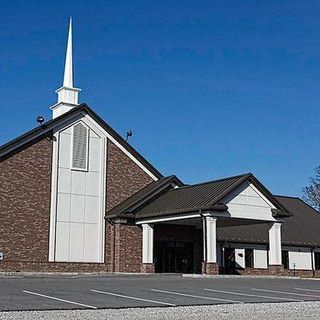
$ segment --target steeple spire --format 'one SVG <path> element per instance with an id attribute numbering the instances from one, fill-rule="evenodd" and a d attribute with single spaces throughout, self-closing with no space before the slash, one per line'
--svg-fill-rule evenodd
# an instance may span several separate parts
<path id="1" fill-rule="evenodd" d="M 73 70 L 72 37 L 72 19 L 70 16 L 68 37 L 65 64 L 63 83 L 62 87 L 56 90 L 56 92 L 58 95 L 58 102 L 50 108 L 53 112 L 53 118 L 57 117 L 68 111 L 74 107 L 78 105 L 78 95 L 81 90 L 73 87 Z"/>
<path id="2" fill-rule="evenodd" d="M 72 88 L 73 86 L 73 65 L 72 46 L 72 18 L 70 17 L 69 23 L 69 27 L 68 38 L 66 55 L 65 66 L 63 84 L 63 86 L 66 87 Z"/>

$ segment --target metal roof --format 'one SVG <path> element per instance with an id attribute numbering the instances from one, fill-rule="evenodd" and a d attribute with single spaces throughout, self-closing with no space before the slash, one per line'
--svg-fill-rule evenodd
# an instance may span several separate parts
<path id="1" fill-rule="evenodd" d="M 134 213 L 137 219 L 141 218 L 163 216 L 182 213 L 210 210 L 214 210 L 214 206 L 218 204 L 220 200 L 244 182 L 249 180 L 253 183 L 274 203 L 282 210 L 283 216 L 289 216 L 289 211 L 276 200 L 270 192 L 266 190 L 258 180 L 250 173 L 226 178 L 199 184 L 169 190 L 148 204 L 137 210 Z"/>
<path id="2" fill-rule="evenodd" d="M 184 186 L 183 182 L 174 175 L 166 177 L 157 180 L 152 182 L 115 207 L 109 210 L 106 214 L 106 218 L 124 217 L 128 217 L 134 207 L 140 204 L 139 203 L 150 200 L 157 194 L 164 191 L 168 190 L 168 188 L 174 188 L 174 186 Z"/>

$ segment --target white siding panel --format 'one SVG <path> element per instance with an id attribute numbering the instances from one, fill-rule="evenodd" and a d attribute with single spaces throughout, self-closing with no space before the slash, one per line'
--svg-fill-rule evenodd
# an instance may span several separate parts
<path id="1" fill-rule="evenodd" d="M 312 256 L 310 250 L 305 250 L 301 249 L 300 253 L 297 248 L 297 250 L 295 251 L 290 251 L 288 252 L 289 258 L 289 268 L 292 269 L 308 270 L 312 270 L 312 259 L 311 261 Z"/>
<path id="2" fill-rule="evenodd" d="M 85 207 L 85 222 L 88 223 L 99 223 L 100 221 L 100 216 L 99 199 L 98 197 L 88 196 L 86 196 Z"/>
<path id="3" fill-rule="evenodd" d="M 82 223 L 84 222 L 85 210 L 85 196 L 83 195 L 73 195 L 75 194 L 71 195 L 71 222 L 75 222 Z"/>
<path id="4" fill-rule="evenodd" d="M 71 155 L 71 135 L 63 133 L 60 136 L 60 143 L 59 148 L 60 146 L 59 162 L 59 166 L 62 168 L 68 168 L 70 167 Z"/>
<path id="5" fill-rule="evenodd" d="M 67 169 L 61 168 L 59 169 L 58 182 L 58 192 L 69 193 L 70 193 L 71 189 L 71 171 Z"/>
<path id="6" fill-rule="evenodd" d="M 225 202 L 228 206 L 228 211 L 231 217 L 252 219 L 273 221 L 275 220 L 271 213 L 272 206 L 266 198 L 258 191 L 255 188 L 252 184 L 245 183 L 232 193 L 224 199 Z"/>
<path id="7" fill-rule="evenodd" d="M 100 178 L 99 173 L 93 172 L 88 172 L 86 176 L 86 194 L 89 195 L 95 196 L 99 196 L 100 186 Z"/>
<path id="8" fill-rule="evenodd" d="M 104 212 L 105 186 L 103 182 L 105 179 L 105 159 L 106 137 L 92 124 L 83 119 L 84 125 L 89 128 L 88 149 L 88 171 L 83 171 L 72 168 L 71 155 L 73 125 L 59 132 L 57 140 L 59 142 L 57 168 L 57 188 L 55 214 L 54 219 L 50 219 L 55 223 L 54 239 L 50 238 L 50 241 L 55 243 L 53 247 L 54 256 L 50 260 L 70 262 L 103 262 L 104 242 Z"/>
<path id="9" fill-rule="evenodd" d="M 90 137 L 89 159 L 89 172 L 100 172 L 100 167 L 101 163 L 100 159 L 101 147 L 101 139 L 97 139 Z"/>
<path id="10" fill-rule="evenodd" d="M 69 240 L 70 224 L 66 222 L 57 222 L 56 227 L 56 247 L 55 260 L 58 261 L 68 261 L 69 259 Z"/>
<path id="11" fill-rule="evenodd" d="M 74 194 L 84 194 L 85 192 L 85 180 L 86 172 L 78 171 L 72 171 L 72 183 L 71 192 Z"/>
<path id="12" fill-rule="evenodd" d="M 84 260 L 88 262 L 95 262 L 99 261 L 99 252 L 96 247 L 99 247 L 99 236 L 100 232 L 99 225 L 97 224 L 86 224 L 85 227 L 85 233 L 84 238 L 85 236 L 84 247 Z"/>
<path id="13" fill-rule="evenodd" d="M 63 221 L 67 222 L 70 221 L 70 203 L 71 199 L 70 194 L 68 194 L 60 193 L 59 195 L 58 193 L 57 206 L 58 210 L 57 217 L 57 221 Z"/>
<path id="14" fill-rule="evenodd" d="M 85 260 L 83 260 L 84 254 L 84 250 L 83 246 L 84 240 L 84 224 L 80 223 L 71 223 L 70 226 L 70 261 L 75 262 L 81 262 Z"/>
<path id="15" fill-rule="evenodd" d="M 268 268 L 268 251 L 265 249 L 254 249 L 254 267 L 257 268 Z"/>

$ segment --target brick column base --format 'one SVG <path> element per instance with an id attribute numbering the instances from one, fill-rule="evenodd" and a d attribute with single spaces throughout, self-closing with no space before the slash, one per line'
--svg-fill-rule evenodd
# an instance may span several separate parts
<path id="1" fill-rule="evenodd" d="M 285 273 L 285 271 L 283 265 L 269 265 L 268 267 L 269 275 L 284 275 Z"/>
<path id="2" fill-rule="evenodd" d="M 142 263 L 141 272 L 144 273 L 155 273 L 155 267 L 154 263 L 144 263 L 143 265 Z"/>
<path id="3" fill-rule="evenodd" d="M 204 262 L 202 262 L 202 273 L 204 274 L 211 275 L 215 275 L 219 274 L 219 267 L 218 263 Z"/>

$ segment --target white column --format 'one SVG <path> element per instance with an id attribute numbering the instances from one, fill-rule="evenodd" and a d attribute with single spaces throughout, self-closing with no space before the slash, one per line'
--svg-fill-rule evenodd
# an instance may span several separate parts
<path id="1" fill-rule="evenodd" d="M 144 264 L 153 263 L 153 225 L 147 224 L 142 224 L 142 261 Z"/>
<path id="2" fill-rule="evenodd" d="M 204 261 L 210 263 L 217 263 L 217 251 L 216 230 L 216 224 L 217 218 L 215 217 L 205 217 L 203 221 L 204 235 L 204 244 L 203 242 L 204 250 Z"/>
<path id="3" fill-rule="evenodd" d="M 281 265 L 282 263 L 282 259 L 281 238 L 281 223 L 279 222 L 274 222 L 271 226 L 269 230 L 269 265 Z"/>

